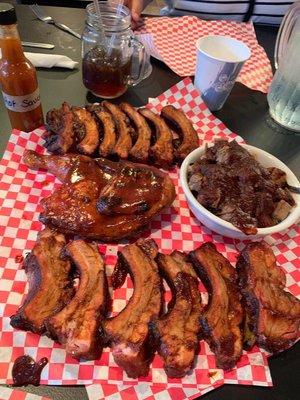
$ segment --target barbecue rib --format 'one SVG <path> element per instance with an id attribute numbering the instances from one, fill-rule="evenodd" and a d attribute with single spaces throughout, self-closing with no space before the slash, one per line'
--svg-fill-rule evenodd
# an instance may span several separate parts
<path id="1" fill-rule="evenodd" d="M 89 155 L 93 154 L 98 147 L 99 143 L 99 136 L 98 127 L 95 121 L 90 112 L 83 108 L 77 107 L 73 107 L 72 110 L 75 116 L 75 121 L 74 128 L 76 132 L 76 121 L 79 122 L 80 127 L 79 129 L 83 131 L 83 137 L 77 145 L 77 148 L 79 152 L 84 154 Z M 79 136 L 77 133 L 77 137 Z"/>
<path id="2" fill-rule="evenodd" d="M 41 334 L 46 331 L 45 324 L 47 319 L 58 312 L 70 301 L 74 294 L 71 276 L 71 264 L 69 260 L 62 258 L 61 253 L 66 243 L 64 236 L 47 228 L 39 233 L 37 242 L 31 252 L 26 258 L 24 263 L 29 285 L 29 290 L 24 302 L 15 315 L 11 316 L 11 325 L 15 328 L 26 330 Z"/>
<path id="3" fill-rule="evenodd" d="M 103 346 L 101 343 L 99 330 L 101 322 L 105 315 L 107 302 L 108 292 L 104 263 L 99 253 L 96 245 L 88 244 L 81 240 L 76 240 L 69 243 L 66 247 L 66 252 L 74 262 L 79 272 L 79 286 L 75 295 L 67 306 L 48 320 L 47 325 L 48 332 L 53 339 L 64 345 L 68 354 L 75 358 L 90 360 L 98 359 L 102 351 Z"/>
<path id="4" fill-rule="evenodd" d="M 209 293 L 209 301 L 200 320 L 202 332 L 209 345 L 216 356 L 217 362 L 217 367 L 226 370 L 233 368 L 241 355 L 242 349 L 242 336 L 240 328 L 243 317 L 243 313 L 240 301 L 240 295 L 237 289 L 237 275 L 235 270 L 231 265 L 226 258 L 221 255 L 216 249 L 215 245 L 209 242 L 204 244 L 190 253 L 191 259 L 200 277 Z"/>
<path id="5" fill-rule="evenodd" d="M 98 239 L 105 241 L 116 241 L 135 234 L 145 228 L 152 218 L 161 212 L 163 208 L 171 204 L 175 197 L 175 188 L 170 178 L 164 173 L 153 167 L 125 162 L 114 162 L 102 159 L 91 159 L 85 156 L 68 154 L 64 156 L 43 156 L 31 151 L 25 151 L 23 160 L 25 164 L 33 168 L 45 168 L 64 180 L 64 184 L 41 202 L 43 210 L 39 219 L 48 226 L 54 227 L 63 233 Z M 112 199 L 114 192 L 118 198 L 119 204 L 114 206 L 103 199 L 103 192 L 107 199 Z M 107 216 L 97 210 L 97 204 L 100 211 L 104 203 Z M 123 185 L 128 182 L 134 183 L 134 190 Z M 147 188 L 151 188 L 156 197 L 154 198 Z M 145 195 L 145 202 L 142 201 L 141 190 Z M 112 208 L 117 211 L 112 214 Z M 114 186 L 118 181 L 119 187 Z M 136 193 L 136 198 L 131 194 Z M 124 214 L 119 213 L 123 210 Z"/>
<path id="6" fill-rule="evenodd" d="M 102 132 L 102 136 L 101 141 L 99 147 L 99 155 L 103 157 L 110 157 L 113 153 L 117 138 L 116 133 L 116 129 L 114 121 L 112 116 L 110 112 L 106 111 L 101 105 L 93 105 L 88 107 L 88 109 L 96 118 L 100 123 Z"/>
<path id="7" fill-rule="evenodd" d="M 178 161 L 182 161 L 188 154 L 199 146 L 199 141 L 197 133 L 193 127 L 191 122 L 183 111 L 179 109 L 177 109 L 171 105 L 167 105 L 161 109 L 161 116 L 165 119 L 167 123 L 170 123 L 171 127 L 179 136 L 179 144 L 175 151 L 175 157 Z"/>
<path id="8" fill-rule="evenodd" d="M 45 140 L 44 146 L 46 147 L 48 151 L 59 154 L 64 154 L 68 152 L 73 145 L 74 140 L 75 140 L 73 127 L 74 121 L 74 115 L 71 108 L 67 102 L 64 102 L 60 109 L 53 109 L 49 111 L 46 115 L 46 124 L 48 131 L 44 133 L 43 137 Z"/>
<path id="9" fill-rule="evenodd" d="M 255 242 L 247 245 L 240 255 L 237 264 L 237 269 L 239 276 L 239 285 L 241 289 L 243 298 L 243 302 L 246 312 L 245 343 L 248 348 L 253 346 L 256 341 L 261 346 L 273 353 L 278 352 L 287 348 L 293 344 L 297 338 L 300 321 L 300 301 L 295 297 L 284 290 L 286 283 L 285 273 L 277 266 L 275 257 L 271 249 L 267 244 Z"/>
<path id="10" fill-rule="evenodd" d="M 117 129 L 118 137 L 114 150 L 114 153 L 118 155 L 122 159 L 128 159 L 129 152 L 132 146 L 131 129 L 128 121 L 126 116 L 117 105 L 114 104 L 107 101 L 103 101 L 102 104 L 111 114 L 115 123 Z"/>
<path id="11" fill-rule="evenodd" d="M 150 110 L 146 108 L 143 108 L 138 110 L 146 119 L 148 121 L 153 124 L 155 132 L 155 145 L 151 146 L 149 154 L 154 160 L 157 165 L 164 167 L 169 167 L 173 163 L 174 153 L 173 155 L 172 135 L 171 131 L 163 119 L 158 115 L 154 113 Z"/>
<path id="12" fill-rule="evenodd" d="M 157 244 L 152 240 L 143 240 L 139 239 L 135 244 L 125 246 L 118 254 L 118 263 L 114 272 L 117 277 L 113 278 L 114 286 L 117 287 L 123 284 L 126 274 L 119 272 L 123 269 L 129 272 L 134 282 L 134 292 L 126 307 L 116 316 L 106 321 L 103 325 L 106 337 L 112 349 L 115 362 L 124 369 L 129 377 L 134 378 L 147 375 L 152 356 L 155 350 L 152 340 L 148 325 L 157 317 L 160 311 L 162 302 L 161 285 L 157 264 L 153 261 L 157 253 Z"/>
<path id="13" fill-rule="evenodd" d="M 151 131 L 144 117 L 139 113 L 137 111 L 134 107 L 127 103 L 121 103 L 120 106 L 121 110 L 126 114 L 129 119 L 134 125 L 137 132 L 137 139 L 135 143 L 131 149 L 129 155 L 134 161 L 143 163 L 147 162 L 149 152 L 151 135 Z"/>
<path id="14" fill-rule="evenodd" d="M 167 374 L 170 378 L 180 378 L 187 374 L 193 366 L 195 354 L 198 346 L 198 340 L 197 336 L 200 328 L 199 323 L 202 309 L 201 304 L 201 296 L 198 287 L 198 280 L 191 264 L 187 262 L 187 256 L 175 250 L 172 254 L 168 255 L 158 254 L 157 261 L 162 275 L 166 280 L 172 292 L 172 299 L 168 307 L 168 312 L 164 316 L 153 323 L 154 336 L 158 339 L 158 351 L 164 361 L 164 367 Z"/>

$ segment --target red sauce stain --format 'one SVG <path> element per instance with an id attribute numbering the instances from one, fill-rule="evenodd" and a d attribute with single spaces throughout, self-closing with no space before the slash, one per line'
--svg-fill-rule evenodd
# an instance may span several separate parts
<path id="1" fill-rule="evenodd" d="M 22 263 L 24 260 L 24 256 L 23 258 L 22 254 L 18 254 L 20 255 L 16 255 L 15 258 L 15 263 Z"/>
<path id="2" fill-rule="evenodd" d="M 50 182 L 46 180 L 40 182 L 41 186 L 43 186 L 43 187 L 48 185 Z"/>

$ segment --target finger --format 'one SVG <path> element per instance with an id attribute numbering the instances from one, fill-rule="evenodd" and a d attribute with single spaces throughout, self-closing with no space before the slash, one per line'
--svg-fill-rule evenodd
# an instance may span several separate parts
<path id="1" fill-rule="evenodd" d="M 131 8 L 132 18 L 134 21 L 138 21 L 140 19 L 141 13 L 143 9 L 143 0 L 132 0 L 131 3 Z"/>

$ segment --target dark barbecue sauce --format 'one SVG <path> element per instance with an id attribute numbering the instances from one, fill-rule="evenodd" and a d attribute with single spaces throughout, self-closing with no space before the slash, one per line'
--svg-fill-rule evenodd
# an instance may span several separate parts
<path id="1" fill-rule="evenodd" d="M 15 256 L 15 263 L 19 263 L 20 265 L 24 260 L 24 256 L 23 258 L 22 254 L 19 254 Z"/>
<path id="2" fill-rule="evenodd" d="M 82 67 L 83 82 L 87 89 L 97 96 L 104 98 L 114 98 L 120 96 L 126 91 L 131 69 L 131 58 L 125 60 L 120 50 L 113 48 L 111 54 L 107 54 L 107 50 L 100 47 L 93 47 L 85 56 L 83 60 Z"/>
<path id="3" fill-rule="evenodd" d="M 12 370 L 12 375 L 14 386 L 22 386 L 30 384 L 37 386 L 39 386 L 41 373 L 43 369 L 48 362 L 48 360 L 46 357 L 42 358 L 36 363 L 29 355 L 24 355 L 17 358 L 14 363 Z"/>

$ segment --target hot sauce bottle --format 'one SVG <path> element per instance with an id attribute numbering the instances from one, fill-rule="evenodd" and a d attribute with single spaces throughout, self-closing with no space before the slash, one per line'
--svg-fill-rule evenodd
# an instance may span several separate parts
<path id="1" fill-rule="evenodd" d="M 5 105 L 7 109 L 12 127 L 24 131 L 28 132 L 43 125 L 43 116 L 35 67 L 31 63 L 24 55 L 17 27 L 17 19 L 15 9 L 11 4 L 5 3 L 0 3 L 0 44 L 2 55 L 0 62 L 0 81 Z"/>

